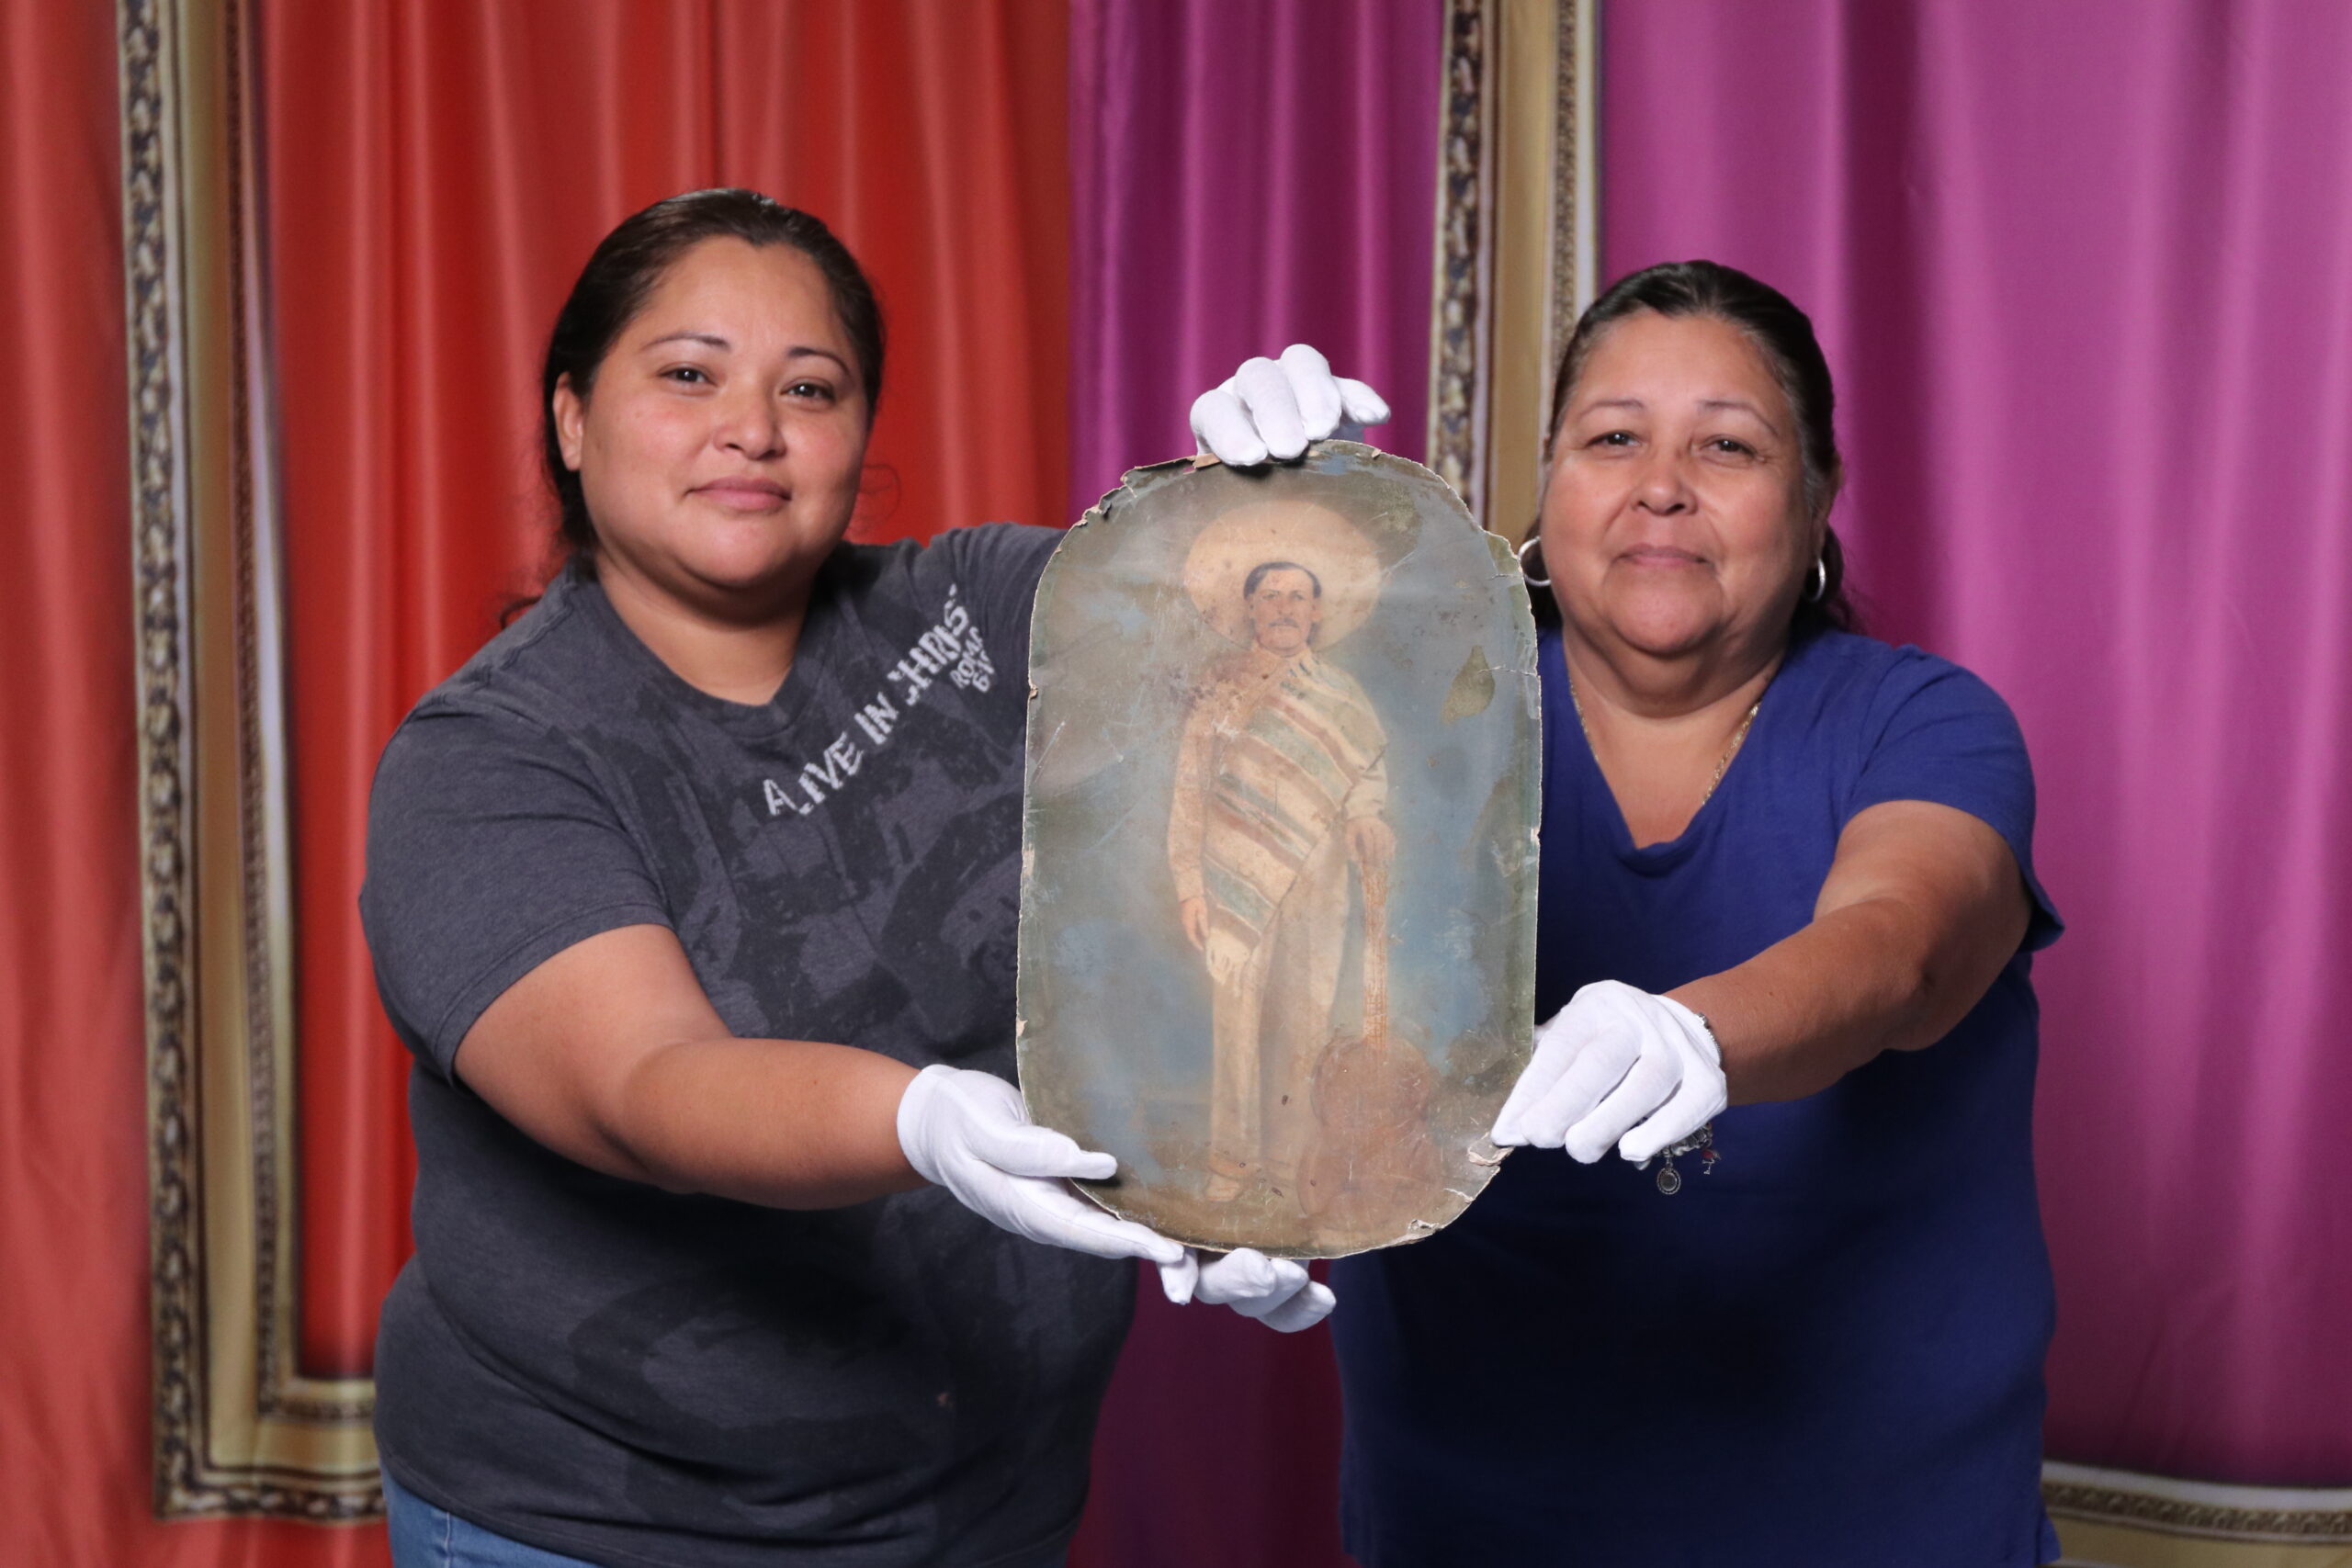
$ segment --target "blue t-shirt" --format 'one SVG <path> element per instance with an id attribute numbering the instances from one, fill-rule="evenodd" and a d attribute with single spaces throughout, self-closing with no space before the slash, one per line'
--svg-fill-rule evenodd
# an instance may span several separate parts
<path id="1" fill-rule="evenodd" d="M 1613 1154 L 1589 1168 L 1555 1150 L 1517 1151 L 1464 1217 L 1430 1240 L 1337 1264 L 1335 1328 L 1346 1399 L 1344 1512 L 1348 1548 L 1368 1568 L 1488 1562 L 1625 1568 L 2041 1564 L 2058 1554 L 2039 1495 L 2043 1359 L 2054 1313 L 2030 1148 L 2038 1014 L 2027 957 L 2061 930 L 2031 872 L 2032 780 L 2021 733 L 2003 702 L 1974 675 L 1919 650 L 1829 632 L 1793 647 L 1716 792 L 1677 840 L 1636 850 L 1572 709 L 1557 634 L 1540 641 L 1546 750 L 1536 1009 L 1546 1018 L 1587 982 L 1614 978 L 1657 993 L 1734 966 L 1808 924 L 1844 826 L 1868 806 L 1902 799 L 1943 803 L 1988 822 L 2012 847 L 2036 907 L 2024 948 L 1961 1024 L 1926 1051 L 1883 1053 L 1826 1090 L 1796 1101 L 1736 1107 L 1715 1118 L 1713 1161 L 1682 1156 L 1678 1194 Z"/>

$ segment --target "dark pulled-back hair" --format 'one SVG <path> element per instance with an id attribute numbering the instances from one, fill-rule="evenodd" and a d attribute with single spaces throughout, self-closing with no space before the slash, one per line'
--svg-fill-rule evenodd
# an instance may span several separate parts
<path id="1" fill-rule="evenodd" d="M 1835 434 L 1835 389 L 1828 366 L 1807 315 L 1781 292 L 1746 273 L 1709 260 L 1657 265 L 1620 278 L 1582 313 L 1562 355 L 1553 387 L 1544 451 L 1548 457 L 1572 393 L 1599 342 L 1616 322 L 1645 310 L 1670 318 L 1713 316 L 1740 330 L 1760 352 L 1787 400 L 1796 424 L 1802 471 L 1802 501 L 1810 517 L 1822 518 L 1835 496 L 1843 471 Z M 1823 629 L 1860 630 L 1861 618 L 1846 587 L 1842 546 L 1825 523 L 1822 556 L 1826 587 L 1817 599 L 1811 597 L 1814 577 L 1809 570 L 1792 618 L 1792 638 Z"/>
<path id="2" fill-rule="evenodd" d="M 584 403 L 605 359 L 673 264 L 707 239 L 733 238 L 756 247 L 790 245 L 817 266 L 854 359 L 870 423 L 882 389 L 886 339 L 883 314 L 870 282 L 854 256 L 819 218 L 749 189 L 716 188 L 680 194 L 647 207 L 620 222 L 596 245 L 557 317 L 544 360 L 540 401 L 544 468 L 559 504 L 559 554 L 593 571 L 596 541 L 579 475 L 564 464 L 553 411 L 553 394 L 563 378 Z"/>

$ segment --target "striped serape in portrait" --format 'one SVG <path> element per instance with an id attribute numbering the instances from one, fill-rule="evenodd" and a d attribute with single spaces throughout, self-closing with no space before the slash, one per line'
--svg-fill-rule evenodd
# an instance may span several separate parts
<path id="1" fill-rule="evenodd" d="M 1351 801 L 1378 764 L 1385 739 L 1359 684 L 1348 673 L 1310 652 L 1284 660 L 1254 649 L 1220 666 L 1197 702 L 1180 761 L 1170 850 L 1181 897 L 1204 897 L 1209 906 L 1211 973 L 1246 957 L 1262 939 L 1310 853 L 1349 816 L 1377 812 L 1379 799 Z"/>

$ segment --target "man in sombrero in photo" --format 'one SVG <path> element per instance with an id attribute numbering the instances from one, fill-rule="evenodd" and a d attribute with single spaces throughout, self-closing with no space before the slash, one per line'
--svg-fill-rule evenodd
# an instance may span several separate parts
<path id="1" fill-rule="evenodd" d="M 1385 732 L 1358 682 L 1326 656 L 1329 646 L 1363 621 L 1377 591 L 1376 567 L 1363 535 L 1336 512 L 1306 502 L 1265 502 L 1231 512 L 1204 531 L 1187 565 L 1186 586 L 1207 619 L 1241 649 L 1214 662 L 1191 700 L 1180 746 L 1169 838 L 1170 861 L 1185 935 L 1204 954 L 1212 986 L 1214 1053 L 1207 1198 L 1228 1202 L 1257 1185 L 1272 1196 L 1296 1197 L 1300 1163 L 1314 1127 L 1308 1092 L 1316 1058 L 1328 1041 L 1350 922 L 1349 865 L 1385 867 L 1396 843 L 1386 820 Z"/>

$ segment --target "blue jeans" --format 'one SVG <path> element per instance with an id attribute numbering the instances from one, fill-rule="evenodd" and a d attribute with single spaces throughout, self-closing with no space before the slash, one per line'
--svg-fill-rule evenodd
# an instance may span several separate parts
<path id="1" fill-rule="evenodd" d="M 383 1476 L 391 1552 L 395 1568 L 594 1568 L 584 1561 L 521 1543 L 459 1518 L 401 1487 L 387 1472 Z"/>
<path id="2" fill-rule="evenodd" d="M 401 1487 L 387 1472 L 383 1477 L 394 1568 L 594 1568 L 584 1561 L 529 1546 L 464 1521 Z M 1036 1561 L 1031 1568 L 1062 1568 L 1068 1558 L 1057 1550 Z"/>

